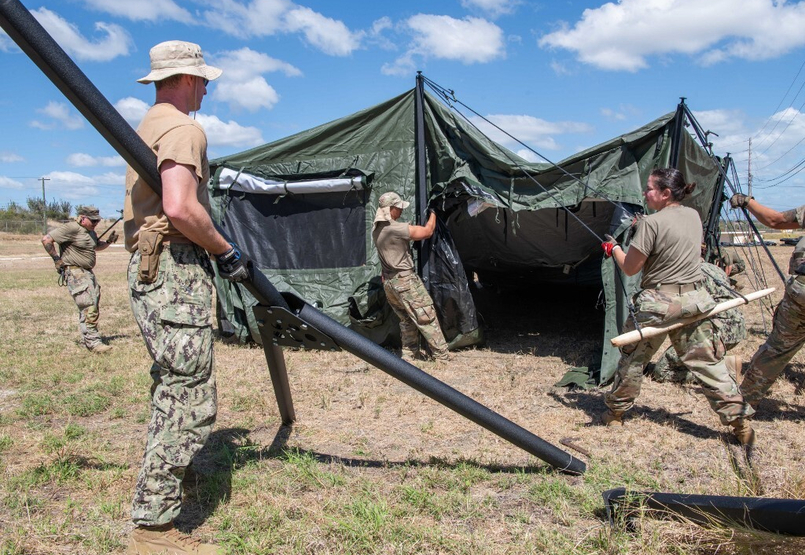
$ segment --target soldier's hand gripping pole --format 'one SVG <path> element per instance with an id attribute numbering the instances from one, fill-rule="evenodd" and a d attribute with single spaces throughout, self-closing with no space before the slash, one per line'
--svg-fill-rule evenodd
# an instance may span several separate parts
<path id="1" fill-rule="evenodd" d="M 262 306 L 281 308 L 293 313 L 330 337 L 341 347 L 485 428 L 564 472 L 580 474 L 586 471 L 585 463 L 575 458 L 394 355 L 355 332 L 339 324 L 302 301 L 291 307 L 263 273 L 248 262 L 249 278 L 242 283 Z M 162 188 L 155 155 L 130 126 L 18 0 L 0 0 L 0 24 L 7 33 L 155 192 L 161 196 Z M 293 409 L 281 347 L 263 343 L 284 424 L 293 421 Z M 217 226 L 219 232 L 226 238 L 227 234 Z"/>

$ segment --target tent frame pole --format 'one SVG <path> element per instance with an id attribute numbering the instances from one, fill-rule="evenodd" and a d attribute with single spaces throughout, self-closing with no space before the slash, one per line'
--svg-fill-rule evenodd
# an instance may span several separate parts
<path id="1" fill-rule="evenodd" d="M 417 72 L 414 101 L 415 162 L 415 202 L 416 214 L 419 225 L 424 225 L 427 221 L 428 194 L 426 146 L 424 112 L 424 78 L 421 71 Z M 416 242 L 418 246 L 418 272 L 427 288 L 429 277 L 429 264 L 431 249 L 431 240 Z"/>
<path id="2" fill-rule="evenodd" d="M 242 282 L 262 307 L 275 307 L 285 310 L 319 330 L 341 347 L 443 405 L 565 473 L 582 474 L 587 470 L 585 463 L 396 356 L 352 330 L 331 319 L 302 300 L 288 294 L 282 296 L 264 274 L 248 261 L 249 280 Z M 17 0 L 0 0 L 0 25 L 7 33 L 128 163 L 160 197 L 162 189 L 155 154 L 21 3 Z M 282 350 L 272 342 L 265 351 L 284 425 L 291 424 L 294 413 Z M 216 229 L 226 238 L 225 231 L 216 224 Z"/>

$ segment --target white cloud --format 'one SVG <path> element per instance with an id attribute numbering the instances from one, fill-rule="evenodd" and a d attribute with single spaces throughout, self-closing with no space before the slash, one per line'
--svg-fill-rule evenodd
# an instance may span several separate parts
<path id="1" fill-rule="evenodd" d="M 260 130 L 254 127 L 245 127 L 233 121 L 224 122 L 217 117 L 203 114 L 198 114 L 196 118 L 203 127 L 208 138 L 208 142 L 211 147 L 219 146 L 236 147 L 250 147 L 257 146 L 264 143 Z"/>
<path id="2" fill-rule="evenodd" d="M 95 29 L 103 35 L 100 39 L 92 40 L 85 38 L 74 24 L 70 23 L 55 13 L 45 8 L 41 8 L 31 12 L 39 22 L 65 51 L 80 60 L 91 61 L 109 61 L 119 56 L 127 56 L 134 45 L 133 39 L 123 27 L 115 24 L 100 22 L 95 22 Z"/>
<path id="3" fill-rule="evenodd" d="M 7 34 L 4 30 L 0 29 L 0 51 L 5 52 L 18 51 L 19 49 L 13 41 Z"/>
<path id="4" fill-rule="evenodd" d="M 280 71 L 289 76 L 298 76 L 302 74 L 300 70 L 292 65 L 248 48 L 220 53 L 214 56 L 215 63 L 223 69 L 224 73 L 213 89 L 212 96 L 214 100 L 228 103 L 234 108 L 242 108 L 253 112 L 261 108 L 270 109 L 279 101 L 280 96 L 261 74 Z"/>
<path id="5" fill-rule="evenodd" d="M 139 0 L 135 1 L 117 0 L 83 0 L 89 8 L 136 21 L 158 21 L 173 20 L 188 23 L 193 21 L 193 15 L 185 9 L 176 4 L 175 0 Z"/>
<path id="6" fill-rule="evenodd" d="M 71 130 L 81 129 L 84 125 L 84 119 L 79 115 L 71 112 L 67 105 L 59 102 L 51 101 L 43 108 L 35 110 L 51 119 L 44 122 L 38 120 L 34 120 L 29 124 L 33 127 L 45 130 L 60 128 Z"/>
<path id="7" fill-rule="evenodd" d="M 503 30 L 493 23 L 481 18 L 469 17 L 458 19 L 447 16 L 418 14 L 409 18 L 401 25 L 402 29 L 411 34 L 412 38 L 406 52 L 392 62 L 382 65 L 381 72 L 387 75 L 409 75 L 428 59 L 433 58 L 460 62 L 464 64 L 485 63 L 505 57 L 505 44 Z"/>
<path id="8" fill-rule="evenodd" d="M 150 107 L 150 105 L 139 99 L 132 97 L 125 97 L 114 104 L 115 108 L 121 115 L 132 127 L 136 128 Z"/>
<path id="9" fill-rule="evenodd" d="M 0 176 L 0 189 L 23 189 L 24 185 L 20 182 L 5 176 Z"/>
<path id="10" fill-rule="evenodd" d="M 573 51 L 580 61 L 607 70 L 636 71 L 648 67 L 650 56 L 678 53 L 695 56 L 699 63 L 710 64 L 733 58 L 760 60 L 773 58 L 805 44 L 805 2 L 792 3 L 768 0 L 743 0 L 738 10 L 734 0 L 622 0 L 617 3 L 609 2 L 598 8 L 584 10 L 580 20 L 572 26 L 561 22 L 559 29 L 542 37 L 539 41 L 540 46 Z"/>
<path id="11" fill-rule="evenodd" d="M 570 134 L 583 134 L 592 132 L 593 128 L 589 124 L 578 122 L 566 121 L 552 122 L 526 115 L 489 115 L 485 117 L 493 124 L 488 123 L 479 117 L 470 118 L 473 124 L 492 140 L 513 150 L 521 146 L 518 140 L 533 148 L 556 150 L 560 148 L 555 137 L 559 135 Z M 530 159 L 522 154 L 518 151 L 521 156 Z M 503 130 L 496 129 L 492 124 Z M 509 137 L 506 133 L 516 138 Z"/>
<path id="12" fill-rule="evenodd" d="M 323 52 L 335 56 L 347 56 L 360 46 L 364 32 L 352 32 L 343 22 L 328 18 L 308 8 L 301 7 L 289 11 L 285 16 L 288 31 L 295 31 L 302 32 L 309 43 Z"/>
<path id="13" fill-rule="evenodd" d="M 352 31 L 341 21 L 327 17 L 309 8 L 297 5 L 287 0 L 254 0 L 244 3 L 233 0 L 211 0 L 201 14 L 202 21 L 208 26 L 234 36 L 245 38 L 270 36 L 280 33 L 301 33 L 307 43 L 328 55 L 345 56 L 357 49 L 365 33 L 361 31 Z"/>
<path id="14" fill-rule="evenodd" d="M 607 119 L 611 121 L 624 121 L 630 117 L 639 115 L 640 111 L 635 106 L 627 104 L 622 104 L 615 108 L 605 107 L 600 110 L 601 114 Z"/>
<path id="15" fill-rule="evenodd" d="M 502 15 L 513 13 L 518 5 L 521 4 L 521 0 L 461 0 L 461 4 L 465 9 L 482 11 L 493 18 Z"/>
<path id="16" fill-rule="evenodd" d="M 114 167 L 125 166 L 126 162 L 119 156 L 98 157 L 83 153 L 73 153 L 68 156 L 66 161 L 69 165 L 77 167 L 95 167 L 99 166 L 106 167 Z"/>
<path id="17" fill-rule="evenodd" d="M 7 163 L 23 162 L 25 158 L 15 153 L 9 152 L 0 152 L 0 162 Z"/>
<path id="18" fill-rule="evenodd" d="M 419 14 L 407 19 L 407 25 L 414 34 L 413 50 L 417 53 L 428 57 L 459 61 L 465 64 L 489 62 L 505 56 L 503 32 L 500 27 L 484 19 L 469 17 L 460 20 L 447 16 Z"/>

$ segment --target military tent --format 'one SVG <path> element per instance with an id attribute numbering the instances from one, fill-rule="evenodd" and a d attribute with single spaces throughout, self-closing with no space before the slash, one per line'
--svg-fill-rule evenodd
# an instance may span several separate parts
<path id="1" fill-rule="evenodd" d="M 699 211 L 705 223 L 713 208 L 718 211 L 721 199 L 719 162 L 684 129 L 692 117 L 683 102 L 676 110 L 636 130 L 586 150 L 555 164 L 529 162 L 487 138 L 467 118 L 438 99 L 441 89 L 425 94 L 420 76 L 416 88 L 365 110 L 250 150 L 213 160 L 210 188 L 214 219 L 254 257 L 254 262 L 280 291 L 290 291 L 344 324 L 383 344 L 395 341 L 397 323 L 383 297 L 378 257 L 372 243 L 371 228 L 379 196 L 392 189 L 411 202 L 421 217 L 429 205 L 440 215 L 440 232 L 419 253 L 419 269 L 441 312 L 439 316 L 451 347 L 480 342 L 481 334 L 468 286 L 468 275 L 494 281 L 521 279 L 550 283 L 601 284 L 606 294 L 605 334 L 596 382 L 603 383 L 611 379 L 619 352 L 608 343 L 627 316 L 626 301 L 635 288 L 636 278 L 625 279 L 602 254 L 599 244 L 604 233 L 624 237 L 634 214 L 645 210 L 642 192 L 649 172 L 656 167 L 675 166 L 699 186 L 687 203 Z M 255 300 L 240 286 L 216 280 L 221 311 L 240 338 L 261 341 L 251 309 Z"/>

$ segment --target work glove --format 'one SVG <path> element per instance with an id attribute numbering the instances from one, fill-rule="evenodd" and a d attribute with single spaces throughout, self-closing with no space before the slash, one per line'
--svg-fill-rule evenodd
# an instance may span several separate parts
<path id="1" fill-rule="evenodd" d="M 114 243 L 118 240 L 119 236 L 116 231 L 112 231 L 109 235 L 106 241 L 106 242 L 110 244 Z"/>
<path id="2" fill-rule="evenodd" d="M 250 278 L 247 266 L 247 258 L 242 253 L 237 245 L 230 242 L 231 248 L 222 254 L 216 256 L 219 274 L 221 277 L 234 282 L 240 282 Z"/>
<path id="3" fill-rule="evenodd" d="M 748 204 L 749 200 L 753 199 L 754 197 L 746 195 L 740 193 L 736 193 L 730 198 L 729 202 L 732 209 L 742 208 L 746 208 Z"/>
<path id="4" fill-rule="evenodd" d="M 65 269 L 65 264 L 61 258 L 57 258 L 59 259 L 54 260 L 54 263 L 57 273 L 61 275 L 64 273 Z"/>
<path id="5" fill-rule="evenodd" d="M 605 234 L 603 238 L 607 239 L 605 242 L 601 243 L 601 246 L 604 251 L 605 257 L 610 258 L 612 254 L 614 247 L 619 245 L 616 239 L 609 234 Z"/>

